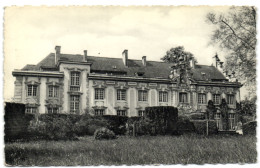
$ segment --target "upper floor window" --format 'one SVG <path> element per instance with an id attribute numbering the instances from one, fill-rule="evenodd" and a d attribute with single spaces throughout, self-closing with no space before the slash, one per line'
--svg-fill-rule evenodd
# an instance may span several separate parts
<path id="1" fill-rule="evenodd" d="M 37 94 L 37 85 L 28 85 L 27 88 L 27 96 L 36 96 Z"/>
<path id="2" fill-rule="evenodd" d="M 168 92 L 164 91 L 160 91 L 159 94 L 159 102 L 168 102 Z"/>
<path id="3" fill-rule="evenodd" d="M 138 101 L 147 101 L 148 99 L 148 92 L 145 90 L 139 90 L 138 93 Z"/>
<path id="4" fill-rule="evenodd" d="M 206 104 L 206 94 L 202 93 L 199 93 L 198 96 L 198 103 L 201 104 Z"/>
<path id="5" fill-rule="evenodd" d="M 71 85 L 74 86 L 79 86 L 80 84 L 79 80 L 80 81 L 79 79 L 80 77 L 80 72 L 71 72 Z"/>
<path id="6" fill-rule="evenodd" d="M 182 103 L 187 103 L 188 102 L 188 98 L 187 93 L 182 92 L 180 93 L 179 94 L 179 102 Z"/>
<path id="7" fill-rule="evenodd" d="M 227 104 L 231 104 L 230 105 L 234 104 L 234 95 L 227 95 Z"/>
<path id="8" fill-rule="evenodd" d="M 105 96 L 105 93 L 103 88 L 96 88 L 95 91 L 95 99 L 99 100 L 103 100 Z"/>
<path id="9" fill-rule="evenodd" d="M 59 90 L 58 92 L 59 88 L 60 87 L 51 85 L 49 87 L 49 97 L 58 97 L 58 94 Z"/>
<path id="10" fill-rule="evenodd" d="M 117 100 L 126 100 L 126 90 L 122 90 L 121 89 L 117 90 Z"/>
<path id="11" fill-rule="evenodd" d="M 220 104 L 220 94 L 213 94 L 213 103 L 216 104 Z"/>

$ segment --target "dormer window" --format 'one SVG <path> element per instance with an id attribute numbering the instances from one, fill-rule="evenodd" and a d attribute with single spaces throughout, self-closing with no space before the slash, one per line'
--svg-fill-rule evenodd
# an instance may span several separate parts
<path id="1" fill-rule="evenodd" d="M 136 74 L 135 72 L 136 76 L 144 76 L 144 72 L 136 72 Z"/>

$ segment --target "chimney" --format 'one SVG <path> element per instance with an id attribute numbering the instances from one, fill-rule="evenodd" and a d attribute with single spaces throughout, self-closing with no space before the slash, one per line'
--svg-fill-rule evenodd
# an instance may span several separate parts
<path id="1" fill-rule="evenodd" d="M 122 57 L 124 65 L 127 66 L 128 66 L 128 50 L 125 49 L 122 53 Z"/>
<path id="2" fill-rule="evenodd" d="M 193 56 L 190 61 L 190 66 L 191 68 L 195 68 L 195 60 Z"/>
<path id="3" fill-rule="evenodd" d="M 143 56 L 142 58 L 142 62 L 143 66 L 146 66 L 146 56 Z"/>
<path id="4" fill-rule="evenodd" d="M 60 59 L 60 54 L 61 46 L 55 46 L 55 52 L 56 50 L 55 55 L 55 64 L 57 64 L 59 59 Z"/>
<path id="5" fill-rule="evenodd" d="M 83 61 L 83 62 L 87 62 L 87 50 L 84 50 Z"/>

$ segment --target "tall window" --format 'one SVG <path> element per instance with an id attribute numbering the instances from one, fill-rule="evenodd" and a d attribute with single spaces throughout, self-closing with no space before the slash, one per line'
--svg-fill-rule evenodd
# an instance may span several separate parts
<path id="1" fill-rule="evenodd" d="M 198 96 L 198 103 L 201 104 L 206 104 L 206 94 L 202 93 L 199 93 Z"/>
<path id="2" fill-rule="evenodd" d="M 58 97 L 58 93 L 59 87 L 57 86 L 51 86 L 53 85 L 49 86 L 49 97 Z"/>
<path id="3" fill-rule="evenodd" d="M 145 111 L 143 110 L 139 110 L 138 112 L 138 116 L 140 116 L 140 117 L 144 116 Z"/>
<path id="4" fill-rule="evenodd" d="M 188 98 L 187 93 L 185 93 L 181 92 L 180 94 L 179 92 L 179 102 L 182 103 L 187 103 L 188 102 Z"/>
<path id="5" fill-rule="evenodd" d="M 25 112 L 29 114 L 36 114 L 37 110 L 37 108 L 35 107 L 26 107 L 26 108 Z"/>
<path id="6" fill-rule="evenodd" d="M 58 112 L 58 108 L 48 108 L 48 114 L 57 114 Z"/>
<path id="7" fill-rule="evenodd" d="M 229 126 L 231 130 L 234 130 L 235 128 L 235 114 L 233 113 L 229 113 Z"/>
<path id="8" fill-rule="evenodd" d="M 148 97 L 148 92 L 145 90 L 139 90 L 138 93 L 138 101 L 147 101 Z"/>
<path id="9" fill-rule="evenodd" d="M 126 110 L 117 110 L 117 115 L 120 116 L 126 116 Z"/>
<path id="10" fill-rule="evenodd" d="M 229 105 L 234 104 L 234 95 L 227 95 L 227 104 L 231 104 Z"/>
<path id="11" fill-rule="evenodd" d="M 27 95 L 30 96 L 36 96 L 37 94 L 37 85 L 28 85 L 27 88 Z"/>
<path id="12" fill-rule="evenodd" d="M 79 112 L 80 97 L 79 95 L 71 95 L 70 98 L 70 111 L 73 113 Z"/>
<path id="13" fill-rule="evenodd" d="M 103 100 L 105 96 L 104 93 L 104 89 L 102 88 L 96 88 L 95 91 L 95 99 L 98 100 Z"/>
<path id="14" fill-rule="evenodd" d="M 78 72 L 71 72 L 71 85 L 74 86 L 79 86 L 79 79 L 80 73 Z"/>
<path id="15" fill-rule="evenodd" d="M 126 90 L 122 90 L 121 89 L 117 90 L 117 100 L 126 100 Z"/>
<path id="16" fill-rule="evenodd" d="M 159 94 L 159 102 L 168 102 L 168 92 L 164 91 L 160 91 Z"/>
<path id="17" fill-rule="evenodd" d="M 220 104 L 220 94 L 213 94 L 213 100 L 214 104 Z"/>
<path id="18" fill-rule="evenodd" d="M 103 116 L 104 114 L 104 109 L 95 109 L 95 115 L 98 116 Z"/>

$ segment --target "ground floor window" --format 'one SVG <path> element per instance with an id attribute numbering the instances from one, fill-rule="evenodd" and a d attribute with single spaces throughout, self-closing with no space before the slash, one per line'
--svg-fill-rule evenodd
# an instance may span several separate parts
<path id="1" fill-rule="evenodd" d="M 126 110 L 117 110 L 117 115 L 120 116 L 126 116 Z"/>
<path id="2" fill-rule="evenodd" d="M 70 98 L 70 109 L 71 113 L 75 113 L 79 112 L 80 97 L 79 95 L 71 95 Z"/>
<path id="3" fill-rule="evenodd" d="M 179 92 L 179 102 L 182 103 L 187 103 L 188 102 L 188 98 L 187 93 L 185 93 L 181 92 L 180 94 Z"/>
<path id="4" fill-rule="evenodd" d="M 230 113 L 229 116 L 229 126 L 231 130 L 234 130 L 235 128 L 235 114 L 234 113 Z"/>
<path id="5" fill-rule="evenodd" d="M 104 109 L 95 109 L 95 115 L 98 116 L 103 116 L 104 114 Z"/>
<path id="6" fill-rule="evenodd" d="M 25 112 L 29 114 L 36 114 L 37 110 L 37 107 L 26 107 L 26 111 Z"/>
<path id="7" fill-rule="evenodd" d="M 139 110 L 138 112 L 138 116 L 140 116 L 140 117 L 144 116 L 145 111 L 143 110 Z"/>
<path id="8" fill-rule="evenodd" d="M 48 108 L 48 114 L 57 114 L 58 112 L 58 108 Z"/>

